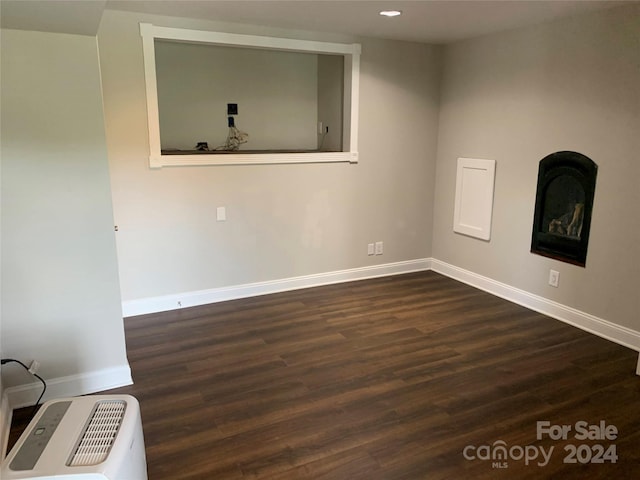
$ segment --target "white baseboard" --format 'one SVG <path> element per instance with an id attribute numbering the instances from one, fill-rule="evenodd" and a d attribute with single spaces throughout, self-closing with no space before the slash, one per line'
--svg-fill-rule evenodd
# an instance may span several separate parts
<path id="1" fill-rule="evenodd" d="M 43 400 L 84 395 L 99 392 L 132 384 L 131 370 L 128 364 L 123 366 L 50 379 L 46 379 L 47 387 Z M 39 382 L 7 388 L 5 394 L 8 399 L 8 404 L 11 410 L 33 405 L 41 394 L 43 385 Z"/>
<path id="2" fill-rule="evenodd" d="M 425 258 L 413 260 L 351 269 L 247 284 L 196 291 L 128 301 L 122 303 L 124 317 L 160 312 L 242 298 L 325 285 L 419 271 L 430 270 L 432 260 Z"/>
<path id="3" fill-rule="evenodd" d="M 538 312 L 564 322 L 601 337 L 640 352 L 640 332 L 618 325 L 606 320 L 511 286 L 446 263 L 435 259 L 431 259 L 431 270 L 457 280 Z M 638 373 L 640 374 L 640 361 L 639 359 Z"/>
<path id="4" fill-rule="evenodd" d="M 424 258 L 414 260 L 317 274 L 206 290 L 141 299 L 123 302 L 123 313 L 125 317 L 160 312 L 242 298 L 318 286 L 427 270 L 431 270 L 569 324 L 593 334 L 640 352 L 640 332 L 625 327 L 581 311 L 475 273 L 432 258 Z M 640 376 L 640 357 L 637 371 Z"/>

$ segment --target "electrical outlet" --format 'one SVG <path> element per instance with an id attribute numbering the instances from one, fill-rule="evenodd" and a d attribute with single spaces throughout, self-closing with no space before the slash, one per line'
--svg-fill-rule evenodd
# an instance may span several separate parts
<path id="1" fill-rule="evenodd" d="M 554 270 L 550 270 L 549 277 L 549 285 L 557 288 L 559 285 L 559 272 Z"/>
<path id="2" fill-rule="evenodd" d="M 373 243 L 369 243 L 367 246 L 367 255 L 374 255 L 375 253 L 375 248 Z"/>
<path id="3" fill-rule="evenodd" d="M 320 136 L 322 134 L 324 130 L 323 129 L 323 122 L 318 122 L 317 127 L 317 132 Z"/>
<path id="4" fill-rule="evenodd" d="M 379 241 L 375 243 L 375 255 L 382 255 L 383 253 L 383 242 L 381 241 Z"/>
<path id="5" fill-rule="evenodd" d="M 216 212 L 216 217 L 217 221 L 221 222 L 222 221 L 226 221 L 226 207 L 222 206 L 221 207 L 217 207 Z"/>

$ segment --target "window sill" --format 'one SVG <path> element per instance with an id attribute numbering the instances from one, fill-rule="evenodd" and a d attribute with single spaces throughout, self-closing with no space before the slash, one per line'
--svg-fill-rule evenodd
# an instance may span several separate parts
<path id="1" fill-rule="evenodd" d="M 164 153 L 160 155 L 150 156 L 150 168 L 156 168 L 182 166 L 212 166 L 235 165 L 280 164 L 301 163 L 337 163 L 341 162 L 358 163 L 358 152 L 280 152 L 252 153 L 240 151 L 233 152 L 223 151 L 206 151 L 204 152 L 190 152 L 184 155 L 180 152 Z"/>

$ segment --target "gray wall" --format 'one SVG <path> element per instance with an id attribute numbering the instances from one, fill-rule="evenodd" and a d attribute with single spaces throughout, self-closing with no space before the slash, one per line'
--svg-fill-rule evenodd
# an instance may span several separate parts
<path id="1" fill-rule="evenodd" d="M 229 166 L 150 169 L 141 40 L 138 23 L 142 21 L 161 25 L 267 35 L 294 35 L 298 38 L 350 42 L 358 39 L 329 37 L 317 38 L 298 32 L 287 32 L 120 12 L 106 11 L 98 35 L 104 96 L 107 140 L 112 183 L 122 295 L 125 301 L 413 259 L 429 257 L 438 107 L 439 48 L 400 42 L 366 40 L 362 45 L 360 97 L 359 164 L 328 164 Z M 385 241 L 384 256 L 367 257 L 367 242 Z M 227 206 L 227 222 L 215 222 L 216 206 Z"/>
<path id="2" fill-rule="evenodd" d="M 92 373 L 114 368 L 128 370 L 119 288 L 96 39 L 81 36 L 2 30 L 2 97 L 1 151 L 2 163 L 1 196 L 2 260 L 2 355 L 29 362 L 36 358 L 41 364 L 40 374 L 47 379 Z M 3 366 L 3 388 L 30 382 L 34 379 L 17 367 Z"/>
<path id="3" fill-rule="evenodd" d="M 182 27 L 348 42 L 359 40 L 106 11 L 98 37 L 105 106 L 103 122 L 95 38 L 29 32 L 2 31 L 2 355 L 41 360 L 44 377 L 60 377 L 126 365 L 117 274 L 119 264 L 122 298 L 129 300 L 427 257 L 435 258 L 640 331 L 638 296 L 640 227 L 637 153 L 639 149 L 639 8 L 630 7 L 464 42 L 446 48 L 442 97 L 439 96 L 440 48 L 382 40 L 362 40 L 359 164 L 275 165 L 149 169 L 146 110 L 139 21 Z M 528 253 L 538 161 L 550 152 L 573 149 L 590 156 L 600 165 L 587 268 L 575 267 Z M 458 156 L 496 159 L 497 167 L 492 241 L 488 243 L 452 233 L 455 164 Z M 366 243 L 383 239 L 386 253 L 380 257 L 367 257 Z M 560 288 L 547 287 L 548 268 L 561 271 Z M 5 370 L 2 387 L 31 380 Z M 108 154 L 118 254 L 116 259 L 106 150 Z M 228 222 L 215 223 L 215 207 L 227 206 Z"/>
<path id="4" fill-rule="evenodd" d="M 317 146 L 323 150 L 328 151 L 342 151 L 343 145 L 343 102 L 344 94 L 343 90 L 344 76 L 344 57 L 332 55 L 318 55 L 318 90 L 317 94 L 318 110 L 318 122 L 322 123 L 322 129 L 323 133 L 318 135 Z"/>
<path id="5" fill-rule="evenodd" d="M 318 55 L 293 52 L 285 52 L 161 41 L 155 42 L 161 144 L 163 149 L 192 149 L 198 141 L 207 141 L 211 149 L 224 144 L 228 134 L 227 103 L 236 103 L 240 106 L 235 126 L 249 134 L 248 142 L 240 146 L 240 150 L 315 149 L 317 142 L 317 127 Z"/>
<path id="6" fill-rule="evenodd" d="M 627 327 L 640 331 L 640 197 L 638 185 L 640 178 L 640 9 L 635 6 L 591 14 L 523 30 L 495 35 L 455 44 L 446 48 L 439 128 L 433 247 L 433 256 L 440 260 Z M 538 163 L 545 155 L 561 150 L 574 150 L 589 156 L 599 167 L 586 269 L 529 253 L 536 188 Z M 452 233 L 456 157 L 488 158 L 497 161 L 492 237 L 489 243 Z M 560 271 L 560 286 L 556 289 L 547 285 L 550 268 Z"/>

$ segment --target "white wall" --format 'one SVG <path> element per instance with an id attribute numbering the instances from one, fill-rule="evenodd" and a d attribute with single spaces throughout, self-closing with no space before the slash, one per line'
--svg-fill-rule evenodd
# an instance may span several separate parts
<path id="1" fill-rule="evenodd" d="M 8 30 L 2 30 L 2 97 L 1 151 L 2 161 L 1 209 L 2 243 L 2 354 L 28 363 L 35 358 L 41 363 L 40 375 L 51 382 L 50 394 L 68 387 L 66 394 L 88 393 L 93 388 L 107 388 L 111 385 L 95 383 L 93 374 L 120 384 L 131 380 L 126 356 L 120 299 L 96 39 L 91 37 Z M 6 388 L 31 382 L 33 378 L 16 365 L 4 365 L 2 386 Z M 34 402 L 41 387 L 25 391 L 21 401 Z"/>
<path id="2" fill-rule="evenodd" d="M 452 45 L 446 48 L 439 128 L 433 247 L 433 256 L 442 261 L 640 332 L 640 201 L 638 152 L 640 148 L 640 10 L 638 6 L 604 11 L 522 30 L 493 35 Z M 573 150 L 589 156 L 599 166 L 586 269 L 529 253 L 535 200 L 538 163 L 546 155 L 561 150 Z M 452 233 L 456 157 L 488 158 L 497 160 L 492 238 L 489 243 Z M 560 271 L 560 285 L 557 289 L 547 285 L 550 268 Z"/>
<path id="3" fill-rule="evenodd" d="M 359 164 L 328 164 L 228 166 L 150 169 L 141 40 L 138 23 L 142 21 L 159 25 L 266 35 L 292 35 L 306 39 L 353 42 L 358 39 L 321 36 L 300 32 L 283 32 L 233 25 L 121 12 L 105 11 L 98 36 L 105 103 L 106 130 L 112 185 L 122 295 L 124 302 L 173 294 L 429 257 L 438 107 L 439 48 L 417 44 L 376 40 L 362 41 L 360 99 Z M 384 255 L 368 257 L 366 244 L 379 240 L 386 242 Z M 227 222 L 215 222 L 216 206 L 227 206 Z"/>
<path id="4" fill-rule="evenodd" d="M 249 142 L 240 146 L 240 150 L 315 149 L 317 140 L 316 127 L 317 111 L 318 55 L 310 54 L 160 41 L 155 42 L 161 143 L 163 149 L 193 149 L 198 141 L 208 141 L 210 149 L 224 144 L 228 134 L 227 103 L 238 103 L 240 113 L 235 117 L 237 128 L 249 134 Z"/>

